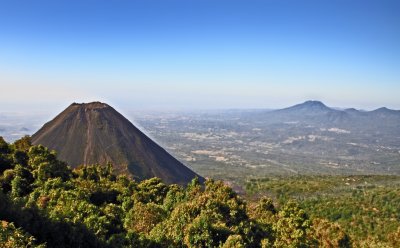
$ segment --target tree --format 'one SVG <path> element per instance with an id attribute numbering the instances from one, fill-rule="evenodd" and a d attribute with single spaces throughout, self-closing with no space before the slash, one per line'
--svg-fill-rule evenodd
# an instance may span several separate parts
<path id="1" fill-rule="evenodd" d="M 150 202 L 158 204 L 162 204 L 165 197 L 168 191 L 168 187 L 162 182 L 160 178 L 150 178 L 152 179 L 148 179 L 141 182 L 137 185 L 137 191 L 135 195 L 137 201 L 144 203 L 150 203 Z"/>
<path id="2" fill-rule="evenodd" d="M 26 168 L 21 165 L 17 164 L 14 169 L 13 172 L 14 176 L 11 182 L 11 193 L 13 197 L 21 197 L 26 195 L 29 194 L 32 188 L 31 184 L 35 181 L 30 171 Z"/>
<path id="3" fill-rule="evenodd" d="M 0 174 L 2 174 L 5 170 L 14 168 L 13 167 L 13 162 L 11 154 L 11 149 L 5 140 L 0 135 Z"/>
<path id="4" fill-rule="evenodd" d="M 306 247 L 310 244 L 311 240 L 308 239 L 307 233 L 310 231 L 311 223 L 307 215 L 303 209 L 301 209 L 297 203 L 293 201 L 289 201 L 278 213 L 278 218 L 272 227 L 276 235 L 275 239 L 274 246 L 279 247 Z"/>
<path id="5" fill-rule="evenodd" d="M 29 185 L 26 180 L 19 176 L 15 176 L 13 180 L 11 182 L 11 195 L 14 197 L 21 197 L 27 194 L 28 191 L 29 193 Z"/>
<path id="6" fill-rule="evenodd" d="M 218 231 L 213 226 L 211 219 L 206 214 L 202 214 L 195 218 L 192 223 L 188 225 L 185 229 L 184 243 L 189 247 L 199 247 L 197 248 L 206 247 L 215 247 L 219 245 L 221 240 L 227 237 L 219 237 L 224 235 L 219 235 Z M 226 234 L 223 236 L 228 236 Z"/>
<path id="7" fill-rule="evenodd" d="M 347 247 L 351 247 L 351 242 L 350 238 L 343 230 L 338 224 L 329 222 L 329 221 L 322 219 L 314 219 L 312 226 L 312 235 L 311 239 L 315 239 L 318 243 L 318 247 L 330 248 L 339 247 L 345 248 Z"/>
<path id="8" fill-rule="evenodd" d="M 10 148 L 8 144 L 1 135 L 0 137 L 0 154 L 6 154 L 10 153 Z"/>
<path id="9" fill-rule="evenodd" d="M 13 144 L 16 150 L 27 152 L 32 145 L 30 136 L 29 135 L 25 135 L 25 136 L 15 141 Z"/>
<path id="10" fill-rule="evenodd" d="M 400 247 L 400 225 L 396 232 L 394 232 L 389 234 L 387 239 L 388 239 L 389 244 L 393 246 L 394 247 Z"/>
<path id="11" fill-rule="evenodd" d="M 29 159 L 29 164 L 33 170 L 33 174 L 35 178 L 39 179 L 40 181 L 44 181 L 50 178 L 54 178 L 59 177 L 65 180 L 69 179 L 72 175 L 72 171 L 67 165 L 67 164 L 61 161 L 57 160 L 55 151 L 50 151 L 46 148 L 40 145 L 38 146 L 33 146 L 29 149 L 28 153 Z"/>
<path id="12" fill-rule="evenodd" d="M 245 246 L 242 236 L 238 235 L 230 235 L 225 242 L 222 247 L 223 248 L 244 248 Z"/>
<path id="13" fill-rule="evenodd" d="M 24 232 L 20 229 L 16 228 L 13 223 L 10 223 L 6 221 L 1 221 L 0 219 L 0 247 L 3 248 L 25 247 L 39 248 L 43 248 L 45 247 L 44 243 L 43 245 L 37 245 L 35 241 L 35 238 L 29 234 Z"/>
<path id="14" fill-rule="evenodd" d="M 162 221 L 164 214 L 164 210 L 160 206 L 156 204 L 151 202 L 146 204 L 140 202 L 136 202 L 134 206 L 128 213 L 125 218 L 124 227 L 129 231 L 133 231 L 138 233 L 149 234 L 152 229 L 160 222 Z"/>

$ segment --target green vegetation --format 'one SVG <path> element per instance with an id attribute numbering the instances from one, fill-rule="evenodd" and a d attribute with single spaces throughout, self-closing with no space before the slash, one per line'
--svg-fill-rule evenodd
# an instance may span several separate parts
<path id="1" fill-rule="evenodd" d="M 9 145 L 0 137 L 0 224 L 0 247 L 316 247 L 351 247 L 351 240 L 339 225 L 320 219 L 313 219 L 295 202 L 289 201 L 277 209 L 270 198 L 262 198 L 257 202 L 249 204 L 221 181 L 207 180 L 203 186 L 195 178 L 186 188 L 176 185 L 167 185 L 157 178 L 136 182 L 123 175 L 113 175 L 111 165 L 101 166 L 96 165 L 73 169 L 57 159 L 55 153 L 42 146 L 31 146 L 28 137 Z"/>
<path id="2" fill-rule="evenodd" d="M 279 204 L 283 204 L 291 199 L 296 199 L 301 207 L 309 214 L 311 218 L 323 218 L 335 223 L 340 224 L 356 244 L 360 246 L 375 247 L 399 247 L 400 233 L 400 176 L 297 176 L 295 177 L 275 177 L 250 180 L 246 187 L 247 192 L 254 198 L 258 196 L 265 195 L 269 196 Z"/>
<path id="3" fill-rule="evenodd" d="M 9 223 L 5 221 L 1 221 L 0 224 L 0 247 L 46 247 L 43 245 L 35 245 L 35 239 L 31 236 L 16 228 L 15 227 L 12 223 Z"/>

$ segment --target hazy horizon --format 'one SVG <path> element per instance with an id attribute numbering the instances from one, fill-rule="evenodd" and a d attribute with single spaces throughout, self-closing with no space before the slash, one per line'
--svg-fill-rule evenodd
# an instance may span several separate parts
<path id="1" fill-rule="evenodd" d="M 124 111 L 131 109 L 158 109 L 162 110 L 282 108 L 310 100 L 319 100 L 332 107 L 372 110 L 383 106 L 393 109 L 400 109 L 400 21 L 398 1 L 239 1 L 179 1 L 36 1 L 32 2 L 0 1 L 0 27 L 2 31 L 0 42 L 0 112 L 14 111 L 21 112 L 41 111 L 57 113 L 73 102 L 102 101 Z"/>
<path id="2" fill-rule="evenodd" d="M 354 108 L 360 111 L 372 111 L 383 107 L 399 111 L 400 109 L 391 108 L 386 106 L 380 106 L 373 108 L 366 109 L 364 108 L 359 108 L 355 106 L 333 106 L 317 99 L 306 99 L 302 101 L 288 105 L 263 107 L 219 107 L 221 108 L 213 107 L 209 108 L 205 107 L 167 107 L 163 106 L 153 107 L 135 107 L 128 104 L 117 104 L 105 101 L 99 101 L 109 105 L 121 113 L 133 122 L 135 123 L 135 117 L 139 114 L 151 113 L 153 114 L 158 112 L 165 113 L 200 113 L 208 112 L 209 113 L 233 111 L 270 110 L 272 111 L 291 107 L 295 105 L 304 103 L 307 101 L 320 101 L 328 107 L 333 109 L 344 110 L 350 108 Z M 90 100 L 88 101 L 77 101 L 65 103 L 66 102 L 60 102 L 52 106 L 42 107 L 34 107 L 30 106 L 30 109 L 23 109 L 17 106 L 15 109 L 12 108 L 5 110 L 1 108 L 0 113 L 3 117 L 13 117 L 22 118 L 26 121 L 28 117 L 33 117 L 46 122 L 52 119 L 62 111 L 64 110 L 73 103 L 87 103 L 99 100 Z"/>

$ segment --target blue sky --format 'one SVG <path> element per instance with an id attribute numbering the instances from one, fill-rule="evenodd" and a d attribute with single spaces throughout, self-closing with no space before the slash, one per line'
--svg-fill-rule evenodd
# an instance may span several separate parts
<path id="1" fill-rule="evenodd" d="M 29 110 L 51 110 L 63 108 L 73 102 L 101 100 L 123 109 L 196 109 L 219 108 L 268 108 L 283 107 L 310 99 L 319 99 L 332 106 L 370 109 L 385 106 L 400 110 L 400 1 L 336 0 L 303 1 L 273 0 L 258 1 L 220 0 L 158 0 L 126 1 L 122 0 L 40 1 L 0 1 L 0 111 Z"/>

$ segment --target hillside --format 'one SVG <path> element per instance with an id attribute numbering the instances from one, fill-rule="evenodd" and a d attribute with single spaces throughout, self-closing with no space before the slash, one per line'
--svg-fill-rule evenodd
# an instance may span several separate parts
<path id="1" fill-rule="evenodd" d="M 312 176 L 270 177 L 248 180 L 246 187 L 247 195 L 252 199 L 264 196 L 270 197 L 278 203 L 283 204 L 291 199 L 296 199 L 307 213 L 314 218 L 324 218 L 341 225 L 348 234 L 352 237 L 353 241 L 357 244 L 363 243 L 365 240 L 369 240 L 370 244 L 363 244 L 367 247 L 385 247 L 384 244 L 390 238 L 389 234 L 394 232 L 400 228 L 400 176 L 368 175 L 370 176 Z"/>
<path id="2" fill-rule="evenodd" d="M 289 201 L 277 208 L 269 198 L 262 198 L 258 202 L 248 203 L 222 182 L 207 180 L 203 188 L 196 179 L 185 187 L 164 184 L 160 179 L 154 178 L 138 182 L 131 180 L 125 176 L 114 176 L 111 166 L 88 166 L 73 170 L 63 162 L 57 160 L 55 154 L 42 146 L 31 146 L 26 138 L 9 145 L 0 138 L 0 233 L 0 245 L 7 247 L 168 247 L 314 247 L 351 247 L 352 242 L 340 226 L 323 219 L 311 218 L 297 203 Z M 388 245 L 398 241 L 394 232 Z"/>
<path id="3" fill-rule="evenodd" d="M 186 184 L 196 177 L 203 179 L 172 156 L 138 129 L 123 116 L 107 104 L 98 102 L 91 102 L 93 103 L 81 104 L 75 103 L 71 105 L 52 120 L 44 125 L 39 131 L 32 135 L 32 143 L 37 145 L 41 144 L 57 152 L 59 159 L 65 161 L 74 168 L 80 165 L 88 165 L 98 163 L 103 164 L 112 163 L 116 172 L 128 174 L 137 179 L 145 179 L 153 177 L 158 177 L 163 179 L 167 183 L 175 183 Z"/>

